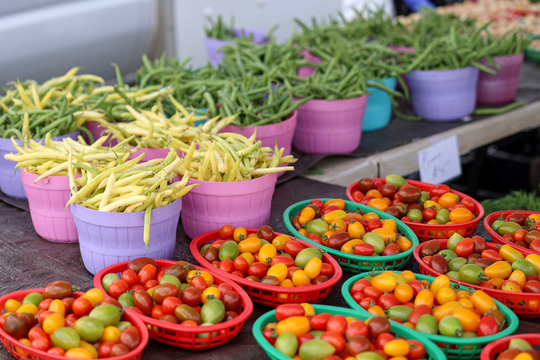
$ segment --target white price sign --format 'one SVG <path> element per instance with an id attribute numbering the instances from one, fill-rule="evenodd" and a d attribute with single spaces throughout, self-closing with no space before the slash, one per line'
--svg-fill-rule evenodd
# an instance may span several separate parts
<path id="1" fill-rule="evenodd" d="M 418 152 L 418 156 L 419 172 L 421 181 L 434 184 L 438 184 L 443 183 L 462 174 L 461 164 L 459 155 L 457 138 L 456 136 L 452 136 L 428 147 Z"/>

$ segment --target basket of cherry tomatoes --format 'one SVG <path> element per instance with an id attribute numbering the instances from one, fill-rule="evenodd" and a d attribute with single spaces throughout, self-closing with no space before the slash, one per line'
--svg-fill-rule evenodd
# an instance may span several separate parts
<path id="1" fill-rule="evenodd" d="M 436 278 L 413 273 L 407 270 L 400 273 L 389 271 L 360 274 L 352 277 L 342 285 L 342 293 L 349 306 L 367 315 L 384 316 L 393 321 L 401 323 L 439 345 L 449 359 L 477 359 L 485 345 L 503 336 L 512 334 L 518 328 L 518 318 L 513 312 L 481 290 L 470 291 L 464 286 L 455 286 L 449 277 L 442 275 Z"/>
<path id="2" fill-rule="evenodd" d="M 455 234 L 447 240 L 434 239 L 421 244 L 414 251 L 414 257 L 418 261 L 422 274 L 434 276 L 446 275 L 459 284 L 484 291 L 508 307 L 520 317 L 540 317 L 540 255 L 530 254 L 526 256 L 518 250 L 506 244 L 502 246 L 486 242 L 481 236 L 465 237 Z"/>
<path id="3" fill-rule="evenodd" d="M 436 185 L 413 180 L 407 180 L 397 175 L 389 175 L 385 178 L 363 178 L 347 187 L 347 197 L 351 200 L 383 211 L 401 220 L 415 232 L 420 242 L 437 238 L 444 239 L 449 237 L 456 231 L 463 236 L 469 236 L 475 233 L 484 214 L 484 210 L 480 203 L 472 198 L 443 184 Z"/>
<path id="4" fill-rule="evenodd" d="M 108 358 L 120 360 L 136 360 L 141 358 L 142 351 L 148 342 L 149 336 L 145 324 L 131 312 L 124 312 L 116 302 L 105 299 L 102 291 L 96 288 L 83 292 L 74 292 L 71 284 L 65 281 L 53 281 L 44 288 L 22 290 L 6 294 L 0 298 L 0 306 L 2 313 L 0 320 L 0 339 L 8 351 L 18 359 L 26 359 L 59 360 L 69 358 Z"/>
<path id="5" fill-rule="evenodd" d="M 283 303 L 317 303 L 323 301 L 342 276 L 342 270 L 337 262 L 329 255 L 322 252 L 313 245 L 285 234 L 275 233 L 270 226 L 265 225 L 258 229 L 238 227 L 234 228 L 229 225 L 223 225 L 220 230 L 211 231 L 200 235 L 193 239 L 190 245 L 192 254 L 200 264 L 207 267 L 210 271 L 235 282 L 243 288 L 254 302 L 268 306 L 275 307 Z"/>
<path id="6" fill-rule="evenodd" d="M 94 286 L 103 290 L 109 296 L 115 299 L 125 308 L 140 319 L 148 326 L 150 338 L 177 347 L 195 350 L 208 349 L 224 344 L 236 336 L 253 311 L 253 305 L 248 295 L 236 284 L 223 276 L 212 274 L 204 268 L 195 266 L 185 261 L 157 260 L 144 257 L 115 264 L 101 270 L 94 276 Z"/>
<path id="7" fill-rule="evenodd" d="M 294 203 L 286 209 L 283 216 L 286 227 L 293 235 L 316 246 L 332 255 L 344 270 L 356 273 L 380 268 L 397 269 L 404 267 L 411 257 L 414 247 L 418 245 L 418 240 L 414 232 L 401 221 L 386 213 L 364 205 L 341 199 L 329 198 L 321 198 Z"/>
<path id="8" fill-rule="evenodd" d="M 525 254 L 535 254 L 540 255 L 540 220 L 540 213 L 531 211 L 512 210 L 508 211 L 501 211 L 490 214 L 484 218 L 483 225 L 489 233 L 493 242 L 501 244 L 507 244 L 518 249 Z"/>
<path id="9" fill-rule="evenodd" d="M 481 354 L 480 360 L 512 360 L 516 359 L 527 360 L 536 359 L 540 358 L 540 351 L 537 349 L 540 344 L 540 336 L 536 333 L 532 334 L 520 334 L 504 337 L 496 340 L 487 345 L 483 350 Z"/>
<path id="10" fill-rule="evenodd" d="M 413 360 L 425 359 L 430 360 L 445 359 L 444 353 L 432 341 L 428 340 L 404 326 L 396 323 L 392 323 L 382 316 L 369 316 L 350 309 L 324 305 L 317 305 L 302 307 L 297 304 L 284 304 L 258 318 L 252 327 L 253 335 L 259 344 L 271 359 L 284 360 L 292 358 L 304 360 L 319 359 L 340 359 L 353 358 L 357 360 L 381 360 L 391 358 Z"/>

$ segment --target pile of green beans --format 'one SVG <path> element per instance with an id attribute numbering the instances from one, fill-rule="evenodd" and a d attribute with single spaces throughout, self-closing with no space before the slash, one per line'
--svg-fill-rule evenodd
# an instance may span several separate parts
<path id="1" fill-rule="evenodd" d="M 513 31 L 509 31 L 502 36 L 497 38 L 492 36 L 488 31 L 479 39 L 478 46 L 480 50 L 483 48 L 490 48 L 490 57 L 513 55 L 523 53 L 531 41 L 531 38 L 525 33 L 520 30 Z"/>
<path id="2" fill-rule="evenodd" d="M 216 20 L 209 18 L 210 26 L 204 28 L 207 37 L 216 39 L 220 39 L 224 40 L 229 39 L 234 39 L 234 17 L 231 17 L 230 24 L 226 24 L 219 14 Z"/>

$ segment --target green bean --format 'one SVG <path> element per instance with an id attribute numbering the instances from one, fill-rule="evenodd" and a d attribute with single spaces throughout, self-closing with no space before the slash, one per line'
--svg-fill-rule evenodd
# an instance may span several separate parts
<path id="1" fill-rule="evenodd" d="M 501 114 L 522 106 L 527 105 L 527 103 L 525 102 L 514 102 L 512 103 L 507 105 L 499 108 L 491 108 L 475 109 L 473 113 L 473 115 L 492 115 Z"/>

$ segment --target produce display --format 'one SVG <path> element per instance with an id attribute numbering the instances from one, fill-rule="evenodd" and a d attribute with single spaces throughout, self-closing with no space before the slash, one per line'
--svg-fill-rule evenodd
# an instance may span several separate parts
<path id="1" fill-rule="evenodd" d="M 455 232 L 465 236 L 471 235 L 475 232 L 484 213 L 482 206 L 476 201 L 466 195 L 451 189 L 448 185 L 442 184 L 433 185 L 412 180 L 407 180 L 400 176 L 391 174 L 383 178 L 362 178 L 357 183 L 353 183 L 348 187 L 347 192 L 349 199 L 385 212 L 405 222 L 418 235 L 420 242 L 432 238 L 447 238 Z"/>
<path id="2" fill-rule="evenodd" d="M 495 301 L 482 290 L 468 291 L 466 287 L 455 287 L 448 276 L 442 275 L 435 278 L 415 274 L 407 270 L 400 273 L 388 271 L 357 275 L 347 281 L 341 290 L 349 306 L 376 316 L 384 316 L 393 321 L 401 323 L 414 330 L 424 334 L 431 340 L 444 345 L 444 351 L 449 358 L 469 357 L 478 356 L 483 346 L 493 340 L 512 333 L 517 327 L 517 318 L 507 307 Z"/>
<path id="3" fill-rule="evenodd" d="M 494 242 L 509 244 L 516 247 L 521 251 L 531 250 L 526 254 L 533 253 L 540 255 L 540 231 L 536 230 L 540 227 L 540 214 L 535 212 L 513 211 L 507 211 L 505 212 L 499 212 L 491 214 L 484 221 L 484 225 L 490 234 Z"/>
<path id="4" fill-rule="evenodd" d="M 139 356 L 148 341 L 147 331 L 142 322 L 129 313 L 125 313 L 117 302 L 105 299 L 102 291 L 95 288 L 82 292 L 73 292 L 73 286 L 68 282 L 59 280 L 49 283 L 44 289 L 30 289 L 4 295 L 0 300 L 3 314 L 0 318 L 0 336 L 3 342 L 8 342 L 13 346 L 9 348 L 15 356 L 31 355 L 42 358 L 77 358 L 81 359 L 104 358 L 126 355 Z"/>
<path id="5" fill-rule="evenodd" d="M 436 359 L 444 357 L 442 353 L 434 344 L 427 340 L 421 340 L 403 326 L 392 324 L 383 316 L 377 316 L 368 318 L 353 311 L 336 307 L 319 305 L 302 307 L 301 305 L 280 305 L 276 310 L 261 316 L 253 326 L 253 332 L 259 343 L 271 358 L 283 359 L 292 358 L 304 360 L 315 359 L 337 359 L 354 358 L 360 360 L 381 360 L 395 357 L 401 359 Z"/>
<path id="6" fill-rule="evenodd" d="M 492 296 L 511 308 L 517 313 L 533 317 L 540 315 L 540 308 L 538 304 L 540 289 L 539 275 L 540 263 L 540 255 L 530 254 L 525 256 L 518 250 L 506 244 L 498 247 L 491 243 L 486 243 L 482 237 L 476 236 L 463 238 L 458 233 L 447 240 L 430 240 L 415 249 L 415 256 L 423 273 L 436 276 L 444 274 L 462 284 L 471 286 L 476 289 L 482 289 Z"/>
<path id="7" fill-rule="evenodd" d="M 340 199 L 321 198 L 300 202 L 290 206 L 285 212 L 283 216 L 286 226 L 292 234 L 317 246 L 335 256 L 342 267 L 350 271 L 356 272 L 385 267 L 399 268 L 404 266 L 408 260 L 413 248 L 417 243 L 417 238 L 411 230 L 398 220 L 380 211 L 361 205 Z"/>
<path id="8" fill-rule="evenodd" d="M 94 277 L 94 284 L 99 288 L 103 288 L 107 295 L 118 301 L 121 306 L 138 314 L 143 321 L 151 326 L 150 337 L 166 343 L 185 348 L 200 349 L 215 347 L 233 338 L 240 329 L 243 323 L 251 314 L 253 305 L 242 289 L 218 276 L 214 276 L 202 268 L 197 267 L 185 261 L 155 260 L 144 256 L 124 263 L 120 263 L 104 269 Z M 121 270 L 119 276 L 116 270 Z"/>
<path id="9" fill-rule="evenodd" d="M 281 303 L 299 303 L 306 302 L 315 303 L 323 301 L 342 275 L 341 269 L 335 260 L 312 245 L 285 234 L 276 233 L 270 226 L 265 225 L 258 229 L 254 229 L 224 225 L 221 229 L 204 234 L 194 239 L 190 246 L 193 254 L 200 263 L 215 271 L 228 277 L 244 288 L 255 302 L 270 306 L 276 306 Z"/>

